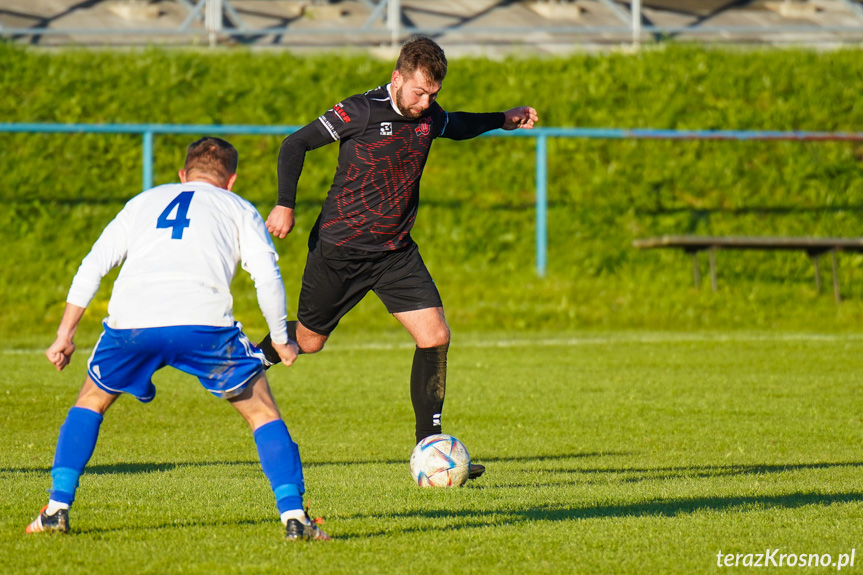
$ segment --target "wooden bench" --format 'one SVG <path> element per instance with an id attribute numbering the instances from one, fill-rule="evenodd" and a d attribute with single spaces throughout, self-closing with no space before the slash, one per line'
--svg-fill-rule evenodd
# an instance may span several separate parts
<path id="1" fill-rule="evenodd" d="M 700 251 L 709 250 L 710 277 L 713 290 L 717 289 L 715 253 L 717 249 L 782 250 L 803 250 L 813 259 L 816 287 L 820 294 L 821 288 L 821 280 L 819 259 L 822 254 L 831 252 L 834 297 L 838 303 L 841 299 L 836 252 L 842 251 L 863 253 L 863 238 L 833 238 L 787 237 L 737 236 L 723 236 L 719 237 L 686 235 L 670 235 L 653 238 L 633 240 L 633 246 L 640 249 L 663 248 L 679 248 L 692 255 L 695 286 L 700 288 L 700 272 L 697 255 Z"/>

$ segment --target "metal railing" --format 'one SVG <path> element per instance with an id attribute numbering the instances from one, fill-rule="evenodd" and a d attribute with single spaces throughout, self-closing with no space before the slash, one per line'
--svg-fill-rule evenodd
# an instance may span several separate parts
<path id="1" fill-rule="evenodd" d="M 520 44 L 528 34 L 542 34 L 563 41 L 572 37 L 595 36 L 628 39 L 635 46 L 646 40 L 658 40 L 683 35 L 708 36 L 725 40 L 732 36 L 741 37 L 754 34 L 771 36 L 792 35 L 846 35 L 845 41 L 863 41 L 863 0 L 834 0 L 837 5 L 844 7 L 850 17 L 838 24 L 833 20 L 825 24 L 801 24 L 801 18 L 765 25 L 734 25 L 705 23 L 713 18 L 698 18 L 692 23 L 680 25 L 657 25 L 646 17 L 640 0 L 625 1 L 599 0 L 608 15 L 619 23 L 612 25 L 587 22 L 576 25 L 559 22 L 553 25 L 531 26 L 489 25 L 483 26 L 465 25 L 472 17 L 454 17 L 453 24 L 432 26 L 408 24 L 411 13 L 421 14 L 426 11 L 415 6 L 402 4 L 402 0 L 356 0 L 368 10 L 368 17 L 361 26 L 317 27 L 295 26 L 289 17 L 270 15 L 272 19 L 286 21 L 280 26 L 252 26 L 231 2 L 237 0 L 175 0 L 187 11 L 182 21 L 174 27 L 126 28 L 97 27 L 71 28 L 50 25 L 78 7 L 73 7 L 57 16 L 38 18 L 40 23 L 32 27 L 7 27 L 0 24 L 0 37 L 35 38 L 46 36 L 94 36 L 121 35 L 125 37 L 207 37 L 211 47 L 227 39 L 273 37 L 284 39 L 333 37 L 336 45 L 346 44 L 346 38 L 359 38 L 369 43 L 388 43 L 394 46 L 412 34 L 467 36 L 491 36 Z M 142 0 L 128 0 L 131 5 L 147 4 Z"/>
<path id="2" fill-rule="evenodd" d="M 547 268 L 548 138 L 629 139 L 690 140 L 735 140 L 742 141 L 765 140 L 829 141 L 863 141 L 863 132 L 767 131 L 695 130 L 617 129 L 595 128 L 555 128 L 540 127 L 530 130 L 502 131 L 487 132 L 481 137 L 526 137 L 535 139 L 535 172 L 536 272 L 539 277 L 545 277 Z M 154 139 L 156 134 L 235 135 L 287 135 L 303 127 L 287 125 L 183 125 L 161 124 L 82 124 L 30 123 L 0 123 L 0 133 L 69 133 L 140 134 L 142 138 L 142 191 L 153 187 Z"/>

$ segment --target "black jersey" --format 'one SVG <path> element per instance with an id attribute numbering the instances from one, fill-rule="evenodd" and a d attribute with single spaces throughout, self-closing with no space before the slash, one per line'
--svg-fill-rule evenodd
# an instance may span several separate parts
<path id="1" fill-rule="evenodd" d="M 447 115 L 435 101 L 421 118 L 412 119 L 402 116 L 394 108 L 387 87 L 380 87 L 364 94 L 353 96 L 336 105 L 318 118 L 318 129 L 340 143 L 338 167 L 319 221 L 319 236 L 326 242 L 370 251 L 393 250 L 411 244 L 410 232 L 418 211 L 420 179 L 433 141 L 445 127 Z"/>
<path id="2" fill-rule="evenodd" d="M 340 145 L 338 164 L 335 175 L 314 231 L 325 242 L 366 251 L 384 251 L 398 249 L 412 244 L 410 233 L 418 211 L 420 180 L 433 140 L 440 136 L 455 139 L 465 139 L 502 126 L 504 121 L 504 113 L 478 114 L 458 112 L 448 114 L 434 101 L 424 115 L 415 119 L 402 116 L 393 106 L 388 85 L 353 96 L 338 103 L 310 124 L 284 141 L 279 160 L 279 205 L 294 207 L 297 182 L 306 151 L 337 141 Z"/>

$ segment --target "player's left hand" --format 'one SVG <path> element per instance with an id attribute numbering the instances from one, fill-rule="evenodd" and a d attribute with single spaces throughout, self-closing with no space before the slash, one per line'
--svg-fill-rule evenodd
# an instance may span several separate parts
<path id="1" fill-rule="evenodd" d="M 70 339 L 58 337 L 46 351 L 46 356 L 51 363 L 55 365 L 56 369 L 59 371 L 65 368 L 70 362 L 72 356 L 76 349 L 74 342 Z"/>
<path id="2" fill-rule="evenodd" d="M 289 339 L 286 344 L 279 344 L 271 341 L 273 349 L 278 353 L 282 363 L 286 366 L 292 365 L 295 361 L 299 354 L 299 348 L 297 343 Z"/>
<path id="3" fill-rule="evenodd" d="M 505 122 L 501 129 L 507 130 L 524 129 L 533 129 L 534 123 L 538 121 L 538 115 L 536 109 L 526 106 L 518 107 L 505 111 Z"/>

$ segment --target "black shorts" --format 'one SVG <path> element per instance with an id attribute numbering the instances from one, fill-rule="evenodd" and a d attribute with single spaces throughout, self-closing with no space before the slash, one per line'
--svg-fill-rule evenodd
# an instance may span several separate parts
<path id="1" fill-rule="evenodd" d="M 343 316 L 362 300 L 369 291 L 374 291 L 390 314 L 443 306 L 441 298 L 434 282 L 423 261 L 416 244 L 394 251 L 370 252 L 341 247 L 318 240 L 310 243 L 310 248 L 302 281 L 297 317 L 301 324 L 319 335 L 329 335 L 335 328 Z"/>

